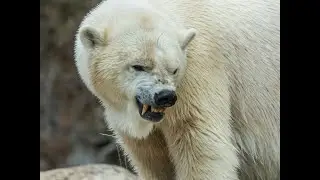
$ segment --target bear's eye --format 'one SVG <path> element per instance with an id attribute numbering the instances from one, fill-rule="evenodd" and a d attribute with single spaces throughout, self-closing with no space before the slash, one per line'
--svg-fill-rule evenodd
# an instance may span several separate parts
<path id="1" fill-rule="evenodd" d="M 142 66 L 138 65 L 135 65 L 131 67 L 136 71 L 143 71 L 146 69 Z"/>
<path id="2" fill-rule="evenodd" d="M 175 69 L 173 73 L 175 75 L 177 73 L 178 69 Z"/>

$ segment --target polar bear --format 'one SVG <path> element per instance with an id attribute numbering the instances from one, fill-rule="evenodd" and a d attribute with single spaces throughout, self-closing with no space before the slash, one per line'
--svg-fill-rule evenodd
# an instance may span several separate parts
<path id="1" fill-rule="evenodd" d="M 101 102 L 105 109 L 105 118 L 130 159 L 141 179 L 150 180 L 256 180 L 273 180 L 280 179 L 280 0 L 117 0 L 107 0 L 102 2 L 85 16 L 76 34 L 75 47 L 75 60 L 79 75 L 88 88 Z"/>

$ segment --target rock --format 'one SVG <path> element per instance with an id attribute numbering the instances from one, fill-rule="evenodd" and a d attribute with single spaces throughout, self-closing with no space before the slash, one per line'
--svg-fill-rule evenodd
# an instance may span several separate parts
<path id="1" fill-rule="evenodd" d="M 82 19 L 100 0 L 40 0 L 40 171 L 92 163 L 98 163 L 120 165 L 125 161 L 116 145 L 113 137 L 100 134 L 112 134 L 103 120 L 103 109 L 96 98 L 87 90 L 76 71 L 73 58 L 74 37 L 77 29 Z"/>
<path id="2" fill-rule="evenodd" d="M 124 168 L 120 167 L 121 166 L 102 164 L 88 164 L 90 165 L 74 166 L 75 167 L 62 168 L 40 172 L 40 180 L 138 180 L 137 176 L 133 174 Z"/>

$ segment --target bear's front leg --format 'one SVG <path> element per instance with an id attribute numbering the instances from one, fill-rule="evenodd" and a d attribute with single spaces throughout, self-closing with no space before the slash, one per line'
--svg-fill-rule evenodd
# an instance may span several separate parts
<path id="1" fill-rule="evenodd" d="M 138 173 L 139 179 L 144 180 L 175 180 L 174 169 L 172 162 L 170 161 L 169 154 L 163 134 L 158 130 L 154 130 L 147 138 L 143 139 L 138 139 L 130 137 L 126 135 L 119 135 L 123 142 L 123 146 L 125 151 L 129 156 L 134 166 Z"/>
<path id="2" fill-rule="evenodd" d="M 175 168 L 177 180 L 238 180 L 237 171 L 238 161 L 236 148 L 231 144 L 231 133 L 228 121 L 227 120 L 208 123 L 208 120 L 204 121 L 199 119 L 190 119 L 185 121 L 183 125 L 164 129 L 164 131 L 167 141 L 170 153 L 172 157 Z"/>

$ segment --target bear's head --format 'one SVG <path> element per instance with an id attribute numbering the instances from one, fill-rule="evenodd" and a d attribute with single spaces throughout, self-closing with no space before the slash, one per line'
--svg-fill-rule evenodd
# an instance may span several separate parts
<path id="1" fill-rule="evenodd" d="M 95 95 L 105 104 L 109 107 L 120 113 L 127 113 L 129 117 L 138 117 L 145 120 L 153 122 L 158 122 L 162 120 L 165 114 L 165 109 L 174 105 L 179 98 L 176 93 L 176 89 L 184 75 L 187 63 L 186 60 L 186 49 L 188 45 L 196 35 L 196 30 L 192 29 L 175 29 L 165 22 L 154 21 L 147 16 L 133 18 L 127 17 L 123 17 L 123 19 L 115 20 L 104 26 L 85 25 L 79 28 L 78 37 L 85 55 L 76 58 L 87 58 L 87 64 L 89 80 Z"/>

